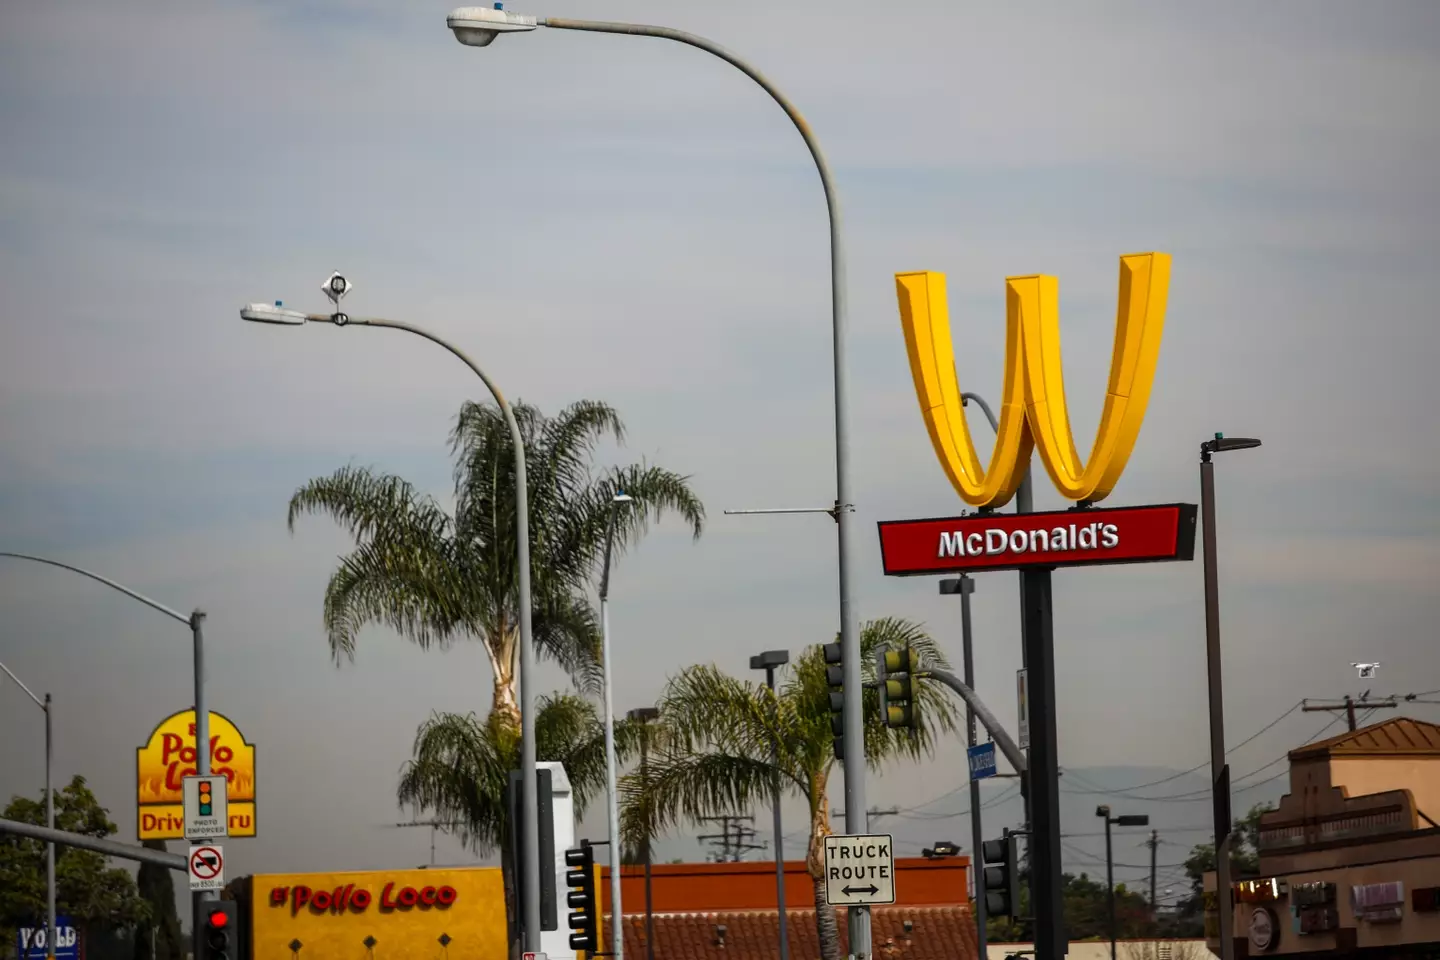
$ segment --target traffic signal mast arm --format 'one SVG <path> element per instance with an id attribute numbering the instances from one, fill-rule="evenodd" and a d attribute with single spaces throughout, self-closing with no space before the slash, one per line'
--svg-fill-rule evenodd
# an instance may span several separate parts
<path id="1" fill-rule="evenodd" d="M 977 696 L 974 691 L 953 674 L 943 670 L 927 668 L 918 672 L 914 675 L 921 678 L 931 678 L 945 684 L 955 691 L 971 706 L 976 716 L 991 735 L 997 745 L 1017 773 L 1023 774 L 1027 772 L 1026 757 L 995 717 Z"/>

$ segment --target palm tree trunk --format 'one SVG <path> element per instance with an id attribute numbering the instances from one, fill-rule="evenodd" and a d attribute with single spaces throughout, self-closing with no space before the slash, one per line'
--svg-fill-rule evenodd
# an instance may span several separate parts
<path id="1" fill-rule="evenodd" d="M 521 722 L 521 712 L 518 703 L 518 689 L 516 663 L 518 648 L 518 633 L 506 630 L 501 632 L 501 638 L 493 644 L 484 644 L 491 668 L 493 684 L 490 716 L 492 721 L 497 718 L 502 718 L 517 730 Z"/>
<path id="2" fill-rule="evenodd" d="M 825 879 L 821 876 L 813 878 L 817 931 L 821 952 L 822 960 L 840 960 L 840 945 L 839 932 L 835 909 L 827 904 Z"/>

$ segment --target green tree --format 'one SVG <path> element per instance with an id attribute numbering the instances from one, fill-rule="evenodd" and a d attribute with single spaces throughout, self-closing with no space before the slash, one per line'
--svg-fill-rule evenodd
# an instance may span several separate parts
<path id="1" fill-rule="evenodd" d="M 1185 872 L 1191 883 L 1191 895 L 1180 902 L 1176 920 L 1186 933 L 1196 936 L 1203 935 L 1205 914 L 1203 884 L 1204 874 L 1217 869 L 1214 843 L 1195 844 L 1185 862 Z M 1273 804 L 1263 803 L 1253 806 L 1244 817 L 1235 819 L 1233 826 L 1230 857 L 1232 878 L 1254 877 L 1259 875 L 1258 842 L 1261 816 L 1274 809 Z"/>
<path id="2" fill-rule="evenodd" d="M 1077 875 L 1062 872 L 1062 906 L 1069 940 L 1108 939 L 1110 932 L 1107 888 L 1103 878 L 1093 879 L 1083 872 Z M 1121 883 L 1115 887 L 1117 939 L 1132 939 L 1146 937 L 1151 934 L 1149 905 L 1144 897 Z M 1007 918 L 987 917 L 987 942 L 1003 943 L 1030 942 L 1033 938 L 1033 925 L 1028 921 L 1017 921 Z M 1020 911 L 1022 918 L 1030 915 L 1030 899 L 1028 882 L 1021 882 Z"/>
<path id="3" fill-rule="evenodd" d="M 516 666 L 519 630 L 513 441 L 497 406 L 466 402 L 449 437 L 454 466 L 454 515 L 403 479 L 351 465 L 305 484 L 291 497 L 287 521 L 292 531 L 301 514 L 325 513 L 347 530 L 356 545 L 331 577 L 324 600 L 323 620 L 335 662 L 354 658 L 357 633 L 368 624 L 385 624 L 421 648 L 446 647 L 461 639 L 478 640 L 489 658 L 493 684 L 491 711 L 512 725 L 519 725 Z M 676 511 L 699 539 L 705 511 L 685 476 L 643 463 L 619 467 L 597 476 L 592 455 L 607 434 L 622 443 L 625 430 L 616 410 L 601 402 L 580 400 L 552 418 L 521 402 L 513 407 L 525 446 L 531 547 L 533 638 L 539 653 L 557 661 L 585 689 L 592 688 L 599 674 L 598 622 L 588 594 L 605 541 L 613 494 L 621 489 L 636 501 L 618 514 L 616 549 L 635 544 L 666 509 Z"/>
<path id="4" fill-rule="evenodd" d="M 458 824 L 451 832 L 481 855 L 500 851 L 513 954 L 519 950 L 519 931 L 511 825 L 505 800 L 510 771 L 520 768 L 520 730 L 493 715 L 486 721 L 473 714 L 435 714 L 417 731 L 412 758 L 403 769 L 397 797 L 402 805 L 432 811 L 439 822 Z M 605 790 L 606 763 L 603 721 L 594 704 L 571 694 L 557 694 L 540 699 L 536 725 L 537 760 L 562 762 L 570 782 L 577 820 L 591 801 Z M 627 759 L 639 744 L 637 726 L 622 720 L 614 725 L 618 756 Z"/>
<path id="5" fill-rule="evenodd" d="M 134 960 L 185 960 L 185 951 L 176 904 L 172 873 L 171 869 L 148 863 L 140 865 L 136 881 L 139 895 L 149 907 L 150 921 L 138 925 L 135 941 Z M 145 840 L 142 845 L 152 850 L 167 851 L 167 844 L 161 840 Z"/>
<path id="6" fill-rule="evenodd" d="M 724 814 L 742 814 L 770 800 L 773 774 L 778 770 L 783 789 L 806 799 L 811 821 L 806 864 L 814 883 L 818 933 L 824 960 L 838 960 L 840 943 L 834 910 L 826 906 L 823 875 L 823 839 L 830 834 L 828 781 L 834 766 L 829 691 L 822 649 L 811 646 L 792 663 L 775 695 L 762 684 L 730 677 L 713 666 L 690 666 L 669 681 L 658 704 L 661 721 L 652 725 L 652 753 L 649 763 L 648 790 L 636 771 L 622 779 L 622 833 L 627 844 L 636 844 L 684 821 Z M 949 690 L 922 679 L 917 696 L 922 727 L 913 735 L 883 726 L 878 715 L 878 694 L 866 689 L 865 746 L 867 760 L 873 768 L 897 757 L 919 758 L 929 754 L 938 735 L 955 729 L 958 712 Z M 934 641 L 915 622 L 886 618 L 863 624 L 861 638 L 863 673 L 872 679 L 874 655 L 880 647 L 913 646 L 923 665 L 946 666 Z"/>
<path id="7" fill-rule="evenodd" d="M 125 869 L 111 867 L 105 855 L 63 845 L 56 850 L 57 910 L 82 927 L 128 926 L 149 920 L 149 907 L 140 897 L 133 879 Z M 47 913 L 46 843 L 3 833 L 0 837 L 0 935 L 13 943 L 17 927 L 43 923 Z M 60 830 L 98 838 L 111 837 L 118 829 L 81 776 L 75 776 L 69 785 L 55 793 L 55 827 Z M 10 820 L 38 825 L 47 823 L 43 792 L 38 801 L 15 795 L 0 816 Z"/>

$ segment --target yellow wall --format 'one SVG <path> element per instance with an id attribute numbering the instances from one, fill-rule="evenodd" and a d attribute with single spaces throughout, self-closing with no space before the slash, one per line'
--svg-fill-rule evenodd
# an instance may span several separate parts
<path id="1" fill-rule="evenodd" d="M 1333 756 L 1329 762 L 1332 785 L 1345 787 L 1351 798 L 1399 789 L 1410 789 L 1416 808 L 1440 824 L 1440 758 L 1398 756 L 1394 758 L 1368 757 L 1345 758 Z M 1427 829 L 1431 826 L 1422 820 L 1420 826 Z"/>
<path id="2" fill-rule="evenodd" d="M 302 941 L 301 960 L 494 960 L 508 956 L 502 873 L 498 866 L 433 870 L 397 870 L 315 874 L 254 875 L 253 882 L 251 956 L 255 960 L 286 960 L 294 956 L 288 945 L 294 940 Z M 381 897 L 389 884 L 393 901 L 405 886 L 417 890 L 449 886 L 456 892 L 453 904 L 445 905 L 384 908 Z M 316 908 L 314 892 L 329 894 L 351 885 L 351 904 L 343 910 Z M 296 887 L 311 890 L 311 903 L 296 907 Z M 562 930 L 567 927 L 563 885 L 556 891 L 560 898 L 559 919 Z M 371 901 L 363 909 L 353 903 L 356 890 L 367 890 Z M 362 942 L 369 935 L 377 940 L 372 952 Z M 446 948 L 438 942 L 443 933 L 452 939 Z"/>

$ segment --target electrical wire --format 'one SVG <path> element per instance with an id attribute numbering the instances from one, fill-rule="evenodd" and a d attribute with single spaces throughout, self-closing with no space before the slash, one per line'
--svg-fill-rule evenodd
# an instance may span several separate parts
<path id="1" fill-rule="evenodd" d="M 1062 787 L 1062 792 L 1087 794 L 1098 792 L 1110 797 L 1117 797 L 1145 802 L 1198 802 L 1209 799 L 1213 789 L 1208 787 L 1179 794 L 1155 796 L 1140 796 L 1117 790 L 1113 791 L 1084 791 L 1068 790 Z M 1265 780 L 1240 786 L 1240 782 L 1266 770 L 1288 759 L 1290 750 L 1287 753 L 1264 765 L 1238 777 L 1233 781 L 1232 790 L 1238 792 L 1251 789 L 1274 780 L 1288 771 L 1284 771 Z M 1302 745 L 1308 745 L 1318 740 L 1332 727 L 1344 721 L 1342 716 L 1335 716 Z"/>
<path id="2" fill-rule="evenodd" d="M 1298 701 L 1280 715 L 1245 740 L 1226 750 L 1226 757 L 1242 748 L 1273 728 L 1278 724 L 1303 706 L 1304 701 Z M 1208 767 L 1208 760 L 1189 769 L 1168 777 L 1146 783 L 1131 785 L 1120 789 L 1124 791 L 1133 791 L 1170 782 Z M 1077 790 L 1066 792 L 1079 793 L 1093 793 L 1114 795 L 1109 791 L 1096 789 L 1092 791 Z"/>

